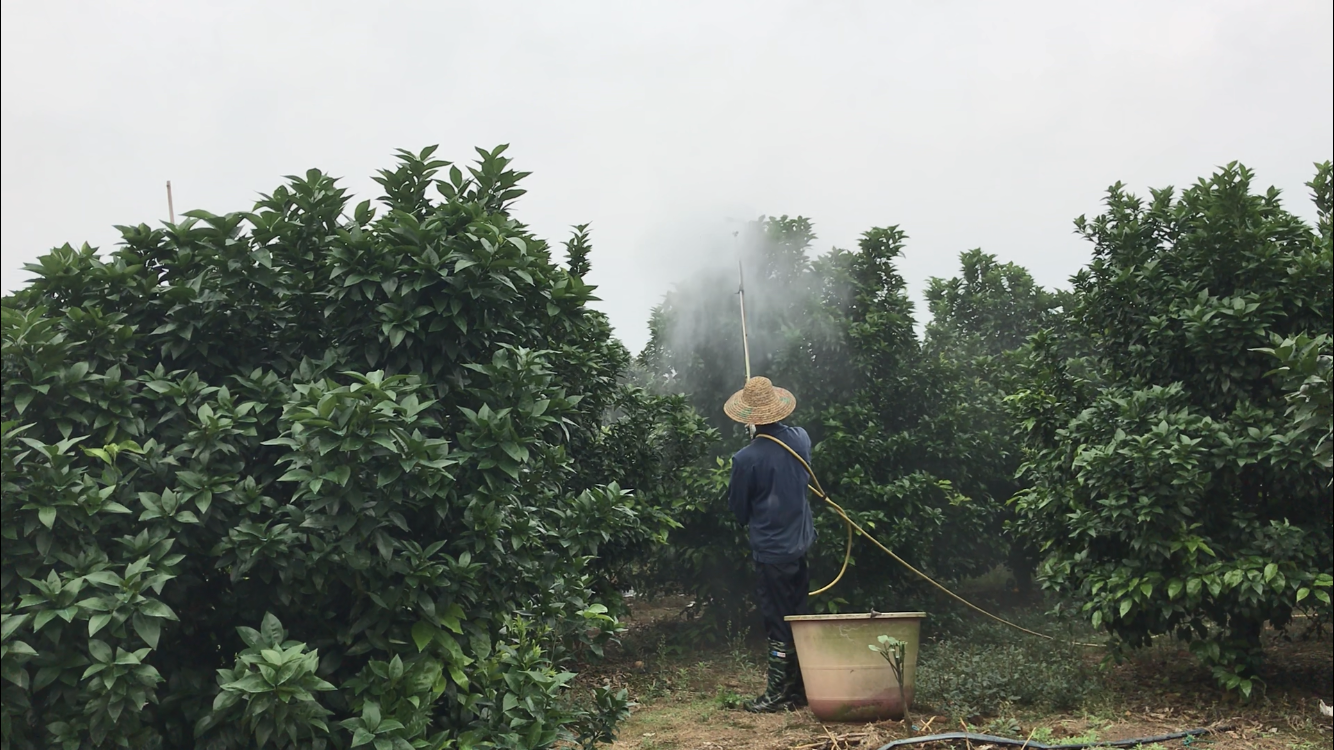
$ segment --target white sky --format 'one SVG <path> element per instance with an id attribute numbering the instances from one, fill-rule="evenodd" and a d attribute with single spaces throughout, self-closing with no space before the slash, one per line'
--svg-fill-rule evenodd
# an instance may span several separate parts
<path id="1" fill-rule="evenodd" d="M 959 252 L 977 246 L 1030 267 L 1041 284 L 1060 285 L 1087 260 L 1086 247 L 1071 233 L 1074 216 L 1097 211 L 1105 187 L 1120 179 L 1136 189 L 1189 183 L 1231 160 L 1241 160 L 1287 193 L 1290 207 L 1313 216 L 1303 184 L 1334 148 L 1334 5 L 1327 0 L 1120 2 L 403 2 L 5 2 L 2 9 L 3 287 L 10 291 L 22 283 L 22 265 L 62 242 L 114 245 L 113 225 L 160 221 L 166 217 L 164 181 L 172 180 L 178 210 L 240 211 L 288 175 L 316 166 L 341 177 L 362 198 L 374 197 L 373 171 L 390 164 L 393 149 L 439 144 L 441 158 L 467 160 L 474 147 L 509 143 L 518 168 L 533 171 L 517 214 L 555 244 L 578 222 L 594 225 L 593 280 L 621 338 L 638 351 L 650 306 L 692 267 L 725 256 L 733 219 L 799 213 L 815 220 L 821 247 L 849 246 L 870 226 L 900 223 L 912 238 L 901 270 L 919 292 L 927 276 L 954 274 Z"/>

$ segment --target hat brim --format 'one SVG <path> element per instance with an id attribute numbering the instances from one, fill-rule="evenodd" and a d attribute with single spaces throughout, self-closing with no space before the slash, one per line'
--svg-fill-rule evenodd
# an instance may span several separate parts
<path id="1" fill-rule="evenodd" d="M 775 386 L 774 391 L 778 397 L 776 402 L 759 406 L 752 406 L 744 402 L 744 389 L 733 394 L 724 405 L 724 412 L 730 419 L 743 424 L 757 425 L 770 424 L 780 421 L 791 414 L 796 408 L 796 398 L 790 391 Z"/>

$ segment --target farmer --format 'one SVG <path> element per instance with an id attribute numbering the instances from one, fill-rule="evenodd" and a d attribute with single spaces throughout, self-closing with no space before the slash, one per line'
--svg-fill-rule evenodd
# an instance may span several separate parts
<path id="1" fill-rule="evenodd" d="M 792 413 L 797 403 L 791 392 L 774 386 L 767 377 L 754 377 L 725 403 L 724 411 L 732 420 L 754 427 L 752 442 L 734 455 L 728 495 L 729 507 L 741 523 L 749 527 L 749 540 L 758 575 L 757 596 L 768 640 L 768 682 L 766 692 L 744 708 L 760 714 L 785 710 L 805 703 L 804 689 L 796 657 L 791 626 L 783 617 L 807 613 L 809 574 L 805 556 L 815 537 L 811 507 L 806 498 L 808 475 L 802 464 L 781 445 L 766 437 L 776 438 L 810 462 L 811 440 L 804 429 L 785 425 L 780 421 Z"/>

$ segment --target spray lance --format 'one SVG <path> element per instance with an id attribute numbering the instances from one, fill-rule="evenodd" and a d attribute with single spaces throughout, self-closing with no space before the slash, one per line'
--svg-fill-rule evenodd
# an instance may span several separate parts
<path id="1" fill-rule="evenodd" d="M 739 285 L 738 293 L 740 304 L 741 324 L 745 365 L 745 382 L 742 387 L 751 379 L 751 368 L 749 352 L 747 324 L 745 309 L 744 274 L 742 260 L 738 257 Z M 747 424 L 747 431 L 750 438 L 754 440 L 756 433 L 756 427 L 752 424 Z"/>

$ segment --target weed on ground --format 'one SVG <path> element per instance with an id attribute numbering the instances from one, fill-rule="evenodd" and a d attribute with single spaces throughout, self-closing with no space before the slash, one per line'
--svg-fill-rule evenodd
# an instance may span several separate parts
<path id="1" fill-rule="evenodd" d="M 1095 636 L 1066 619 L 1030 614 L 1017 617 L 1024 625 L 1052 635 L 1056 640 L 1043 640 L 988 621 L 973 623 L 971 627 L 936 638 L 927 637 L 922 644 L 918 661 L 917 702 L 954 720 L 1003 715 L 1018 706 L 1032 710 L 1065 711 L 1079 709 L 1100 687 L 1099 671 L 1089 656 L 1100 657 L 1100 652 L 1076 644 L 1091 642 Z"/>

